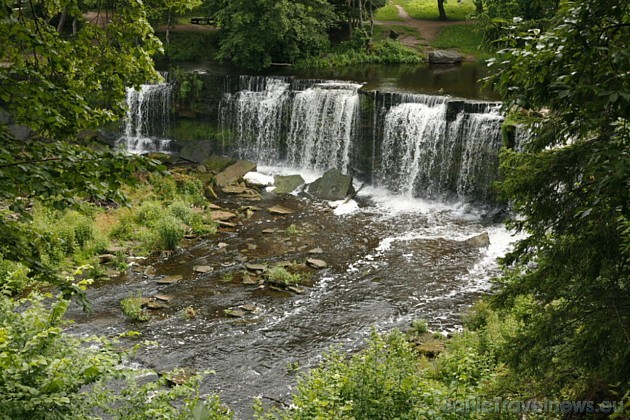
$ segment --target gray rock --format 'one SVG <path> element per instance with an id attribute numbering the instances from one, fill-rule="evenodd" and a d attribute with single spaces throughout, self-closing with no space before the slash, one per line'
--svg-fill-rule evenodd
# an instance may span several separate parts
<path id="1" fill-rule="evenodd" d="M 219 173 L 228 167 L 236 162 L 236 159 L 228 157 L 220 156 L 213 155 L 208 157 L 203 163 L 207 170 L 215 174 Z"/>
<path id="2" fill-rule="evenodd" d="M 292 192 L 305 183 L 304 179 L 300 175 L 296 175 L 280 176 L 278 175 L 274 177 L 274 183 L 275 187 L 272 192 L 275 194 L 288 194 Z"/>
<path id="3" fill-rule="evenodd" d="M 294 210 L 289 209 L 285 207 L 278 205 L 268 208 L 268 212 L 271 214 L 276 215 L 285 215 L 294 213 Z"/>
<path id="4" fill-rule="evenodd" d="M 257 164 L 252 162 L 243 160 L 240 160 L 235 163 L 229 166 L 225 169 L 216 175 L 216 184 L 220 187 L 224 187 L 230 184 L 235 182 L 247 173 L 251 171 L 256 171 Z"/>
<path id="5" fill-rule="evenodd" d="M 429 53 L 429 63 L 434 64 L 452 64 L 461 63 L 463 60 L 463 56 L 458 53 L 450 51 L 442 50 L 437 50 Z"/>
<path id="6" fill-rule="evenodd" d="M 144 271 L 144 275 L 151 276 L 155 275 L 157 272 L 154 266 L 148 266 Z"/>
<path id="7" fill-rule="evenodd" d="M 247 263 L 246 265 L 245 263 L 245 268 L 251 271 L 262 271 L 266 270 L 267 266 L 263 264 L 259 264 Z"/>
<path id="8" fill-rule="evenodd" d="M 173 276 L 168 276 L 158 280 L 157 283 L 159 285 L 169 285 L 177 282 L 181 280 L 183 276 L 179 275 L 171 275 Z"/>
<path id="9" fill-rule="evenodd" d="M 25 140 L 29 138 L 33 132 L 30 128 L 22 125 L 9 125 L 8 130 L 12 136 L 13 137 L 17 140 L 21 141 Z"/>
<path id="10" fill-rule="evenodd" d="M 209 266 L 205 265 L 198 265 L 200 266 L 195 266 L 193 267 L 193 271 L 200 273 L 207 273 L 213 271 L 213 268 Z"/>
<path id="11" fill-rule="evenodd" d="M 313 195 L 321 199 L 328 200 L 340 200 L 353 193 L 354 189 L 352 183 L 352 176 L 343 174 L 342 172 L 334 168 L 325 172 L 323 176 L 312 183 L 308 187 L 308 192 Z"/>
<path id="12" fill-rule="evenodd" d="M 478 248 L 487 247 L 490 245 L 490 240 L 489 236 L 487 232 L 484 232 L 480 234 L 467 239 L 463 241 L 465 244 L 469 246 Z"/>
<path id="13" fill-rule="evenodd" d="M 325 268 L 327 267 L 327 263 L 325 261 L 318 259 L 308 258 L 306 261 L 308 265 L 314 268 L 320 269 Z"/>
<path id="14" fill-rule="evenodd" d="M 186 160 L 196 163 L 203 163 L 206 158 L 211 154 L 212 150 L 212 146 L 208 140 L 189 140 L 191 141 L 182 142 L 182 147 L 179 153 L 180 157 Z"/>

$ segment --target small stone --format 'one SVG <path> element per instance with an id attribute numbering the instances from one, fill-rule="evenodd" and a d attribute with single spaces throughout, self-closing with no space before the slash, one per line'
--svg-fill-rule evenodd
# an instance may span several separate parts
<path id="1" fill-rule="evenodd" d="M 171 300 L 172 300 L 172 296 L 163 294 L 157 294 L 153 297 L 156 299 L 161 301 L 168 302 Z"/>
<path id="2" fill-rule="evenodd" d="M 216 245 L 220 248 L 225 248 L 229 245 L 227 243 L 221 242 Z"/>
<path id="3" fill-rule="evenodd" d="M 248 258 L 246 256 L 240 255 L 236 257 L 235 260 L 241 263 L 246 262 Z"/>
<path id="4" fill-rule="evenodd" d="M 222 191 L 227 194 L 242 194 L 249 190 L 248 189 L 247 187 L 243 185 L 238 184 L 236 185 L 229 185 L 225 187 L 222 188 Z"/>
<path id="5" fill-rule="evenodd" d="M 105 254 L 102 254 L 98 256 L 100 264 L 104 264 L 113 261 L 115 258 L 116 260 L 116 255 L 109 253 Z"/>
<path id="6" fill-rule="evenodd" d="M 213 271 L 213 268 L 209 266 L 205 265 L 201 265 L 197 266 L 194 266 L 192 270 L 198 273 L 207 273 Z"/>
<path id="7" fill-rule="evenodd" d="M 220 226 L 231 228 L 233 228 L 237 227 L 237 224 L 235 223 L 225 221 L 221 220 L 218 220 L 217 223 Z"/>
<path id="8" fill-rule="evenodd" d="M 197 172 L 203 174 L 207 173 L 208 171 L 207 167 L 205 165 L 201 164 L 196 167 Z"/>
<path id="9" fill-rule="evenodd" d="M 240 309 L 228 309 L 224 311 L 228 316 L 229 316 L 237 318 L 241 318 L 245 316 L 246 314 L 246 312 Z"/>
<path id="10" fill-rule="evenodd" d="M 198 235 L 196 234 L 185 234 L 184 237 L 186 239 L 194 239 L 198 237 Z"/>
<path id="11" fill-rule="evenodd" d="M 287 289 L 297 294 L 303 294 L 305 289 L 297 286 L 288 286 Z"/>
<path id="12" fill-rule="evenodd" d="M 308 251 L 308 254 L 322 254 L 323 252 L 323 250 L 321 248 L 317 247 L 318 248 L 314 248 Z"/>
<path id="13" fill-rule="evenodd" d="M 126 253 L 127 249 L 125 247 L 119 246 L 113 246 L 106 249 L 106 253 L 111 254 Z"/>
<path id="14" fill-rule="evenodd" d="M 280 261 L 274 264 L 275 266 L 284 268 L 287 267 L 292 266 L 293 264 L 292 262 L 287 260 L 282 260 L 284 261 Z"/>
<path id="15" fill-rule="evenodd" d="M 219 210 L 223 209 L 219 206 L 213 203 L 211 203 L 207 205 L 208 209 L 213 210 Z"/>
<path id="16" fill-rule="evenodd" d="M 258 246 L 255 244 L 249 243 L 247 244 L 248 250 L 256 250 Z"/>
<path id="17" fill-rule="evenodd" d="M 245 263 L 245 268 L 251 271 L 262 271 L 266 270 L 267 266 L 263 264 L 259 264 L 247 263 L 246 265 Z"/>
<path id="18" fill-rule="evenodd" d="M 217 211 L 212 211 L 210 216 L 211 220 L 218 221 L 222 221 L 229 220 L 236 217 L 236 214 L 235 214 L 231 212 L 220 210 L 215 210 Z"/>
<path id="19" fill-rule="evenodd" d="M 163 309 L 168 307 L 167 303 L 158 301 L 151 301 L 147 303 L 146 307 L 149 309 L 156 310 Z"/>
<path id="20" fill-rule="evenodd" d="M 276 229 L 270 228 L 262 230 L 262 233 L 265 234 L 272 234 L 276 232 Z"/>
<path id="21" fill-rule="evenodd" d="M 155 275 L 157 272 L 157 270 L 152 266 L 147 266 L 144 271 L 144 275 L 151 276 Z"/>
<path id="22" fill-rule="evenodd" d="M 159 285 L 166 285 L 175 283 L 183 279 L 181 275 L 171 275 L 158 280 L 157 283 Z"/>
<path id="23" fill-rule="evenodd" d="M 285 215 L 294 213 L 294 210 L 289 209 L 285 207 L 278 205 L 277 205 L 267 209 L 270 214 L 279 215 Z"/>
<path id="24" fill-rule="evenodd" d="M 318 259 L 308 258 L 306 261 L 308 265 L 314 268 L 320 269 L 325 268 L 327 267 L 327 263 L 325 261 Z"/>
<path id="25" fill-rule="evenodd" d="M 254 312 L 258 309 L 255 305 L 251 304 L 243 304 L 245 305 L 240 305 L 239 308 L 244 310 L 245 311 L 250 312 Z"/>
<path id="26" fill-rule="evenodd" d="M 488 232 L 484 232 L 480 234 L 467 239 L 463 241 L 465 244 L 474 247 L 480 248 L 484 247 L 488 247 L 490 244 L 490 240 Z"/>
<path id="27" fill-rule="evenodd" d="M 253 278 L 247 273 L 246 272 L 243 276 L 243 284 L 248 285 L 257 285 L 258 283 L 258 281 L 254 278 Z"/>
<path id="28" fill-rule="evenodd" d="M 104 275 L 110 278 L 118 277 L 121 274 L 118 271 L 114 270 L 107 270 Z"/>

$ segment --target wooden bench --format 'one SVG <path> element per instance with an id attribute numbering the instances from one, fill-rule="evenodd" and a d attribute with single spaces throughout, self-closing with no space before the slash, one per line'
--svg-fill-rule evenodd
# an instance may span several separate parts
<path id="1" fill-rule="evenodd" d="M 190 18 L 190 24 L 207 25 L 213 25 L 215 24 L 215 20 L 211 18 L 207 17 L 194 17 Z"/>

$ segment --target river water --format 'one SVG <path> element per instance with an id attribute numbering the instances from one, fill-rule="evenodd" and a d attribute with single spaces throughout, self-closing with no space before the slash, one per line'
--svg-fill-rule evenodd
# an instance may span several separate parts
<path id="1" fill-rule="evenodd" d="M 470 193 L 490 188 L 496 173 L 496 154 L 500 145 L 500 118 L 493 103 L 448 117 L 446 100 L 403 96 L 378 109 L 373 127 L 383 130 L 377 143 L 370 132 L 366 141 L 374 146 L 366 153 L 357 153 L 356 136 L 366 135 L 352 126 L 363 117 L 355 86 L 346 82 L 332 93 L 324 92 L 331 87 L 311 84 L 293 91 L 287 86 L 276 89 L 285 79 L 269 79 L 259 88 L 251 87 L 227 93 L 222 104 L 224 124 L 240 124 L 241 132 L 232 153 L 261 160 L 258 172 L 267 175 L 300 173 L 309 183 L 332 165 L 348 170 L 361 155 L 374 176 L 364 185 L 355 179 L 356 197 L 346 203 L 329 203 L 301 194 L 277 196 L 261 187 L 263 199 L 252 203 L 223 194 L 216 203 L 229 210 L 252 204 L 260 209 L 234 229 L 223 229 L 214 237 L 187 241 L 179 252 L 167 258 L 144 261 L 157 269 L 153 274 L 144 274 L 143 268 L 133 267 L 126 276 L 98 283 L 87 293 L 95 312 L 87 316 L 74 309 L 75 332 L 114 335 L 130 329 L 142 332 L 142 338 L 157 343 L 138 352 L 137 363 L 160 371 L 182 366 L 196 371 L 215 370 L 203 383 L 203 391 L 217 393 L 239 418 L 250 418 L 253 397 L 262 396 L 289 403 L 296 375 L 290 364 L 304 370 L 315 366 L 330 346 L 340 346 L 349 353 L 358 350 L 373 327 L 380 331 L 408 327 L 413 319 L 427 319 L 431 330 L 446 334 L 461 328 L 461 315 L 472 303 L 491 290 L 490 278 L 498 273 L 496 258 L 504 255 L 514 237 L 500 225 L 482 224 L 483 214 L 493 208 L 492 202 L 470 199 Z M 307 282 L 302 294 L 274 289 L 257 284 L 244 284 L 245 263 L 277 264 L 285 260 L 303 264 L 315 247 L 322 251 L 314 257 L 327 261 L 327 269 L 303 268 Z M 119 307 L 119 300 L 137 292 L 147 297 L 160 293 L 173 297 L 166 307 L 154 311 L 148 323 L 138 324 L 126 320 Z M 489 235 L 490 245 L 479 248 L 464 243 L 466 239 L 485 232 Z M 282 216 L 272 215 L 265 209 L 279 204 L 296 212 Z M 226 311 L 251 304 L 255 310 L 235 318 Z M 176 284 L 159 285 L 157 281 L 171 275 L 183 276 Z M 192 267 L 210 265 L 214 271 L 198 274 Z M 195 317 L 183 316 L 189 307 L 194 309 Z M 286 231 L 293 224 L 299 233 Z M 285 128 L 271 125 L 282 120 Z M 427 147 L 440 152 L 427 154 Z M 316 112 L 313 126 L 307 124 Z"/>

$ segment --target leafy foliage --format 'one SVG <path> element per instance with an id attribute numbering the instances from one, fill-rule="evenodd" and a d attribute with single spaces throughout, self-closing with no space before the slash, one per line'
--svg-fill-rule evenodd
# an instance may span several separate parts
<path id="1" fill-rule="evenodd" d="M 581 0 L 559 15 L 551 29 L 543 32 L 536 30 L 513 35 L 505 41 L 511 46 L 500 53 L 498 73 L 492 80 L 504 96 L 506 107 L 528 115 L 531 136 L 520 151 L 506 150 L 502 156 L 502 168 L 505 178 L 501 186 L 505 198 L 511 201 L 520 218 L 510 222 L 511 226 L 528 234 L 504 260 L 506 274 L 498 280 L 499 290 L 494 300 L 496 306 L 508 310 L 521 298 L 527 303 L 519 314 L 524 326 L 509 343 L 507 359 L 524 383 L 531 382 L 541 384 L 538 392 L 594 399 L 609 398 L 613 384 L 623 384 L 615 391 L 624 394 L 630 381 L 630 263 L 628 240 L 628 221 L 630 217 L 630 130 L 628 118 L 630 114 L 630 4 Z"/>
<path id="2" fill-rule="evenodd" d="M 218 58 L 229 59 L 240 66 L 252 69 L 268 68 L 273 62 L 292 63 L 299 59 L 318 54 L 328 48 L 329 44 L 327 30 L 333 25 L 335 18 L 332 8 L 325 0 L 215 0 L 209 3 L 221 28 L 221 37 Z"/>
<path id="3" fill-rule="evenodd" d="M 200 376 L 194 376 L 180 386 L 168 387 L 169 374 L 157 380 L 147 380 L 145 372 L 133 371 L 120 365 L 127 353 L 121 353 L 111 341 L 96 337 L 81 338 L 72 336 L 62 331 L 67 324 L 63 318 L 69 304 L 67 300 L 32 294 L 28 298 L 13 300 L 0 294 L 0 417 L 4 419 L 31 418 L 43 419 L 74 418 L 94 418 L 105 413 L 116 418 L 134 419 L 157 418 L 186 419 L 230 419 L 230 415 L 215 397 L 201 398 L 198 392 Z M 123 383 L 122 390 L 118 391 L 111 383 L 116 380 Z M 141 380 L 141 373 L 146 377 Z"/>

